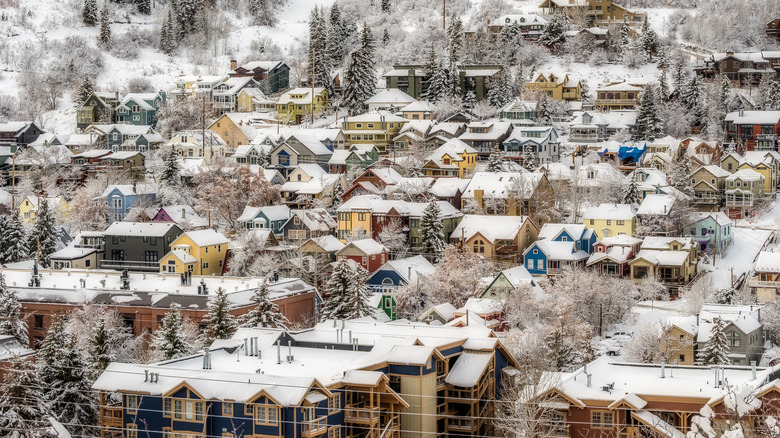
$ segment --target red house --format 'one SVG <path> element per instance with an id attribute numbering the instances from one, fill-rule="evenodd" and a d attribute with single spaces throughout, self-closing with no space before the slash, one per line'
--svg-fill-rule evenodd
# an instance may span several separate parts
<path id="1" fill-rule="evenodd" d="M 350 187 L 342 194 L 341 199 L 345 202 L 353 196 L 369 194 L 382 194 L 387 186 L 395 185 L 403 178 L 398 172 L 391 168 L 369 168 L 355 179 Z"/>
<path id="2" fill-rule="evenodd" d="M 389 258 L 389 253 L 387 248 L 383 245 L 370 238 L 366 238 L 350 242 L 343 248 L 336 253 L 337 259 L 342 259 L 344 258 L 352 260 L 365 269 L 370 273 L 372 273 L 379 269 Z"/>
<path id="3" fill-rule="evenodd" d="M 777 140 L 780 133 L 780 111 L 748 111 L 740 110 L 728 114 L 725 118 L 725 133 L 727 142 L 737 143 L 737 152 L 758 150 L 759 151 L 777 151 Z"/>

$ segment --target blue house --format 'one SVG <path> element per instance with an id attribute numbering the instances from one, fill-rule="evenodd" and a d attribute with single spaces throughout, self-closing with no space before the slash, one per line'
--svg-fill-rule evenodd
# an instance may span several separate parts
<path id="1" fill-rule="evenodd" d="M 529 273 L 533 275 L 558 275 L 567 267 L 576 265 L 583 266 L 589 256 L 587 252 L 576 248 L 577 241 L 564 241 L 538 240 L 530 245 L 523 253 L 524 259 L 524 264 Z"/>
<path id="2" fill-rule="evenodd" d="M 163 91 L 155 93 L 131 93 L 125 96 L 116 109 L 116 119 L 118 123 L 123 124 L 156 126 L 157 120 L 157 113 L 165 102 L 166 95 Z"/>
<path id="3" fill-rule="evenodd" d="M 95 203 L 104 202 L 107 206 L 107 219 L 109 224 L 114 222 L 123 221 L 131 209 L 135 207 L 144 208 L 152 207 L 156 199 L 156 186 L 152 185 L 131 185 L 112 185 L 106 188 L 101 196 L 94 199 Z"/>
<path id="4" fill-rule="evenodd" d="M 294 333 L 268 328 L 241 328 L 229 339 L 216 341 L 209 349 L 195 355 L 156 364 L 111 363 L 91 387 L 99 393 L 100 411 L 100 436 L 159 438 L 195 436 L 206 437 L 270 437 L 299 438 L 373 436 L 399 437 L 402 431 L 416 436 L 431 435 L 454 436 L 467 427 L 476 437 L 489 435 L 490 423 L 468 413 L 495 402 L 502 396 L 504 369 L 520 366 L 489 328 L 467 329 L 428 325 L 386 324 L 362 320 L 337 321 L 327 320 L 306 331 Z M 409 409 L 410 401 L 434 399 L 444 412 L 452 412 L 456 421 L 426 424 L 427 411 Z M 431 384 L 412 386 L 412 381 Z"/>
<path id="5" fill-rule="evenodd" d="M 291 209 L 285 205 L 279 205 L 277 206 L 271 206 L 259 207 L 245 206 L 244 210 L 241 215 L 236 221 L 241 228 L 249 230 L 252 229 L 271 229 L 277 237 L 282 236 L 283 232 L 283 226 L 291 216 Z"/>
<path id="6" fill-rule="evenodd" d="M 369 289 L 375 293 L 384 292 L 389 292 L 398 287 L 416 283 L 419 277 L 424 277 L 431 274 L 435 271 L 435 268 L 424 256 L 418 255 L 416 256 L 388 261 L 375 271 L 369 278 L 367 282 Z"/>
<path id="7" fill-rule="evenodd" d="M 593 245 L 598 241 L 592 229 L 588 229 L 582 224 L 568 224 L 546 223 L 541 228 L 538 235 L 538 240 L 546 240 L 558 242 L 575 242 L 575 251 L 581 250 L 589 254 L 593 253 Z"/>
<path id="8" fill-rule="evenodd" d="M 718 253 L 722 253 L 733 241 L 733 222 L 727 215 L 722 212 L 710 212 L 708 213 L 696 213 L 693 217 L 693 222 L 684 228 L 684 236 L 693 238 L 699 245 L 701 251 L 711 253 L 717 240 Z"/>

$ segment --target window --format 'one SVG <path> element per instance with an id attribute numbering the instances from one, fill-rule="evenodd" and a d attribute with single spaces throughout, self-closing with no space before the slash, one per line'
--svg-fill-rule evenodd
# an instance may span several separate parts
<path id="1" fill-rule="evenodd" d="M 367 263 L 367 258 L 368 257 L 364 256 L 362 258 L 362 265 L 364 265 L 364 267 Z"/>
<path id="2" fill-rule="evenodd" d="M 608 219 L 606 222 L 607 227 L 608 226 L 611 226 L 612 225 L 612 221 Z"/>
<path id="3" fill-rule="evenodd" d="M 597 429 L 610 429 L 614 427 L 614 413 L 605 411 L 591 411 L 591 427 Z"/>
<path id="4" fill-rule="evenodd" d="M 485 250 L 485 242 L 481 240 L 477 239 L 479 240 L 475 240 L 474 245 L 474 251 L 475 253 L 484 254 Z"/>
<path id="5" fill-rule="evenodd" d="M 171 417 L 171 403 L 173 407 L 172 414 L 172 418 L 179 420 L 202 422 L 204 418 L 204 402 L 200 401 L 183 399 L 171 399 L 165 399 L 163 409 L 165 414 Z"/>
<path id="6" fill-rule="evenodd" d="M 684 362 L 685 360 L 685 355 L 680 353 L 679 358 L 680 363 Z"/>
<path id="7" fill-rule="evenodd" d="M 133 414 L 137 413 L 138 405 L 138 400 L 137 395 L 133 394 L 130 394 L 126 396 L 126 406 L 125 406 L 128 414 Z"/>
<path id="8" fill-rule="evenodd" d="M 37 314 L 35 315 L 34 316 L 34 329 L 38 329 L 40 330 L 44 328 L 44 319 L 43 315 L 39 315 Z"/>
<path id="9" fill-rule="evenodd" d="M 253 405 L 253 411 L 255 424 L 261 424 L 276 425 L 278 421 L 278 408 L 273 406 L 259 405 Z"/>
<path id="10" fill-rule="evenodd" d="M 232 417 L 233 415 L 233 403 L 227 402 L 223 402 L 222 405 L 222 416 L 225 417 Z"/>
<path id="11" fill-rule="evenodd" d="M 203 265 L 203 269 L 207 269 L 209 268 L 209 264 L 208 262 L 204 262 Z"/>
<path id="12" fill-rule="evenodd" d="M 341 436 L 340 430 L 340 426 L 334 426 L 328 430 L 328 438 L 340 438 Z"/>
<path id="13" fill-rule="evenodd" d="M 158 261 L 158 252 L 156 251 L 145 251 L 145 261 L 151 263 L 157 263 Z"/>
<path id="14" fill-rule="evenodd" d="M 594 219 L 590 219 L 589 222 L 590 225 L 594 225 L 595 224 L 595 220 Z"/>
<path id="15" fill-rule="evenodd" d="M 341 394 L 339 393 L 334 393 L 332 398 L 328 399 L 328 413 L 331 414 L 340 411 L 341 402 L 340 404 Z"/>
<path id="16" fill-rule="evenodd" d="M 616 225 L 620 226 L 625 225 L 625 221 L 623 220 L 617 220 L 616 223 Z"/>
<path id="17" fill-rule="evenodd" d="M 137 425 L 132 423 L 127 423 L 126 426 L 127 433 L 126 434 L 126 438 L 137 438 Z"/>

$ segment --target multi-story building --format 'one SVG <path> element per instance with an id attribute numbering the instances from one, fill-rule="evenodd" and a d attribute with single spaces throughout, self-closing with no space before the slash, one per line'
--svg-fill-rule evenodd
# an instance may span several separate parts
<path id="1" fill-rule="evenodd" d="M 467 64 L 457 64 L 458 71 L 460 79 L 460 88 L 464 96 L 469 92 L 473 92 L 477 99 L 483 99 L 487 97 L 490 82 L 493 77 L 501 71 L 502 67 L 497 65 Z M 422 94 L 422 85 L 423 81 L 428 75 L 423 65 L 395 65 L 393 70 L 384 74 L 388 88 L 396 88 L 413 97 L 419 100 Z"/>
<path id="2" fill-rule="evenodd" d="M 324 112 L 327 107 L 330 97 L 326 88 L 316 87 L 314 88 L 296 88 L 283 93 L 279 98 L 276 104 L 276 110 L 281 124 L 301 124 L 304 119 L 314 114 L 320 114 Z"/>
<path id="3" fill-rule="evenodd" d="M 171 251 L 161 258 L 159 264 L 161 272 L 178 273 L 190 272 L 194 275 L 222 275 L 226 268 L 229 240 L 222 234 L 212 229 L 189 231 L 183 233 L 170 243 Z"/>
<path id="4" fill-rule="evenodd" d="M 646 83 L 639 81 L 626 80 L 628 81 L 614 82 L 609 84 L 596 90 L 596 97 L 594 105 L 597 109 L 606 110 L 617 110 L 634 109 L 639 101 L 639 97 Z"/>
<path id="5" fill-rule="evenodd" d="M 707 165 L 697 168 L 690 177 L 690 180 L 694 193 L 693 203 L 698 207 L 700 211 L 718 211 L 724 200 L 724 194 L 726 187 L 726 178 L 732 174 L 722 168 L 715 165 Z"/>
<path id="6" fill-rule="evenodd" d="M 780 252 L 773 248 L 765 251 L 761 251 L 756 258 L 753 270 L 754 274 L 746 281 L 759 303 L 774 302 L 780 294 Z"/>
<path id="7" fill-rule="evenodd" d="M 582 82 L 578 76 L 568 74 L 568 73 L 558 76 L 552 73 L 546 74 L 539 74 L 534 81 L 526 82 L 526 90 L 537 90 L 545 93 L 553 99 L 569 101 L 580 101 L 582 98 L 581 94 Z"/>
<path id="8" fill-rule="evenodd" d="M 640 24 L 644 19 L 646 15 L 631 10 L 611 0 L 545 0 L 539 6 L 546 15 L 559 14 L 565 14 L 569 17 L 584 18 L 585 24 L 593 26 L 607 26 L 613 24 L 622 24 L 626 19 L 630 25 Z"/>
<path id="9" fill-rule="evenodd" d="M 236 60 L 230 60 L 230 77 L 250 77 L 258 83 L 258 87 L 265 93 L 271 94 L 279 92 L 289 87 L 289 72 L 290 68 L 283 61 L 255 61 L 239 66 L 237 64 Z"/>
<path id="10" fill-rule="evenodd" d="M 615 204 L 603 203 L 598 206 L 587 209 L 583 217 L 583 222 L 586 227 L 593 230 L 599 240 L 608 237 L 612 237 L 622 235 L 634 236 L 636 229 L 636 224 L 637 220 L 635 207 L 629 204 Z"/>
<path id="11" fill-rule="evenodd" d="M 451 436 L 478 437 L 490 434 L 494 406 L 504 386 L 505 368 L 519 366 L 491 330 L 485 327 L 441 327 L 408 323 L 378 324 L 373 322 L 327 320 L 311 329 L 295 333 L 274 329 L 240 329 L 231 339 L 222 340 L 194 356 L 150 365 L 112 363 L 92 386 L 100 392 L 101 436 L 122 435 L 123 430 L 149 437 L 204 435 L 314 437 L 364 437 L 381 438 Z M 119 398 L 108 397 L 109 393 L 119 393 Z"/>
<path id="12" fill-rule="evenodd" d="M 694 69 L 697 74 L 708 79 L 713 79 L 719 76 L 724 76 L 731 80 L 734 85 L 757 85 L 763 76 L 773 75 L 780 70 L 780 52 L 775 51 L 767 52 L 729 52 L 715 53 L 704 59 L 704 66 Z"/>
<path id="13" fill-rule="evenodd" d="M 560 144 L 558 141 L 558 132 L 551 126 L 544 127 L 516 127 L 502 144 L 505 159 L 521 163 L 524 167 L 528 167 L 527 160 L 533 160 L 533 168 L 546 164 L 559 161 L 560 155 Z"/>
<path id="14" fill-rule="evenodd" d="M 737 152 L 758 150 L 767 151 L 777 151 L 777 142 L 780 131 L 780 111 L 748 111 L 740 110 L 726 115 L 725 120 L 725 141 L 736 145 Z"/>
<path id="15" fill-rule="evenodd" d="M 622 131 L 629 135 L 633 135 L 635 128 L 638 113 L 634 110 L 623 110 L 621 111 L 611 111 L 604 113 L 595 111 L 575 112 L 570 127 L 570 133 L 569 140 L 584 143 L 592 143 L 605 141 Z"/>
<path id="16" fill-rule="evenodd" d="M 751 169 L 743 169 L 738 171 L 726 178 L 725 205 L 728 216 L 733 219 L 739 219 L 752 215 L 755 209 L 763 199 L 765 194 L 764 190 L 765 184 L 765 180 L 763 175 Z"/>
<path id="17" fill-rule="evenodd" d="M 531 41 L 537 41 L 541 35 L 543 30 L 547 23 L 547 20 L 540 16 L 535 14 L 508 14 L 500 17 L 489 23 L 487 27 L 488 33 L 495 38 L 499 36 L 505 28 L 516 26 L 519 31 L 521 36 L 526 40 Z"/>
<path id="18" fill-rule="evenodd" d="M 351 117 L 345 117 L 342 122 L 342 129 L 348 145 L 361 144 L 371 144 L 376 146 L 379 152 L 384 152 L 390 149 L 393 145 L 393 139 L 399 135 L 401 128 L 410 121 L 403 117 L 397 116 L 388 112 L 378 111 Z"/>
<path id="19" fill-rule="evenodd" d="M 631 278 L 638 284 L 648 278 L 656 279 L 669 288 L 676 288 L 683 287 L 690 283 L 696 275 L 698 260 L 697 254 L 698 248 L 691 237 L 667 237 L 647 236 L 643 241 L 639 252 L 634 259 L 628 262 L 631 272 Z"/>
<path id="20" fill-rule="evenodd" d="M 491 259 L 506 266 L 515 266 L 523 260 L 523 253 L 538 237 L 539 228 L 528 216 L 493 216 L 469 214 L 465 215 L 451 235 L 449 239 L 451 243 L 470 250 L 486 258 Z"/>
<path id="21" fill-rule="evenodd" d="M 129 124 L 139 126 L 156 126 L 158 112 L 166 100 L 166 93 L 161 91 L 156 93 L 131 93 L 126 95 L 118 104 L 116 108 L 116 122 L 122 124 Z"/>
<path id="22" fill-rule="evenodd" d="M 101 264 L 101 268 L 108 269 L 147 271 L 155 272 L 159 271 L 159 262 L 164 255 L 170 252 L 172 242 L 184 232 L 174 223 L 155 223 L 115 222 L 105 230 L 105 257 Z"/>

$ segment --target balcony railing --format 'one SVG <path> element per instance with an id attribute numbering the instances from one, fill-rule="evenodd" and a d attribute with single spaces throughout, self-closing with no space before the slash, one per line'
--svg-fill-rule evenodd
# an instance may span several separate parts
<path id="1" fill-rule="evenodd" d="M 623 106 L 629 105 L 634 106 L 638 103 L 636 99 L 595 99 L 595 107 L 604 106 L 614 106 L 618 105 Z"/>
<path id="2" fill-rule="evenodd" d="M 301 423 L 301 434 L 302 438 L 312 438 L 321 435 L 327 431 L 327 416 L 323 416 L 310 421 L 305 421 Z"/>
<path id="3" fill-rule="evenodd" d="M 727 197 L 726 203 L 726 207 L 751 207 L 755 204 L 753 199 L 728 199 Z"/>
<path id="4" fill-rule="evenodd" d="M 155 272 L 160 270 L 159 262 L 136 261 L 118 260 L 101 260 L 101 269 L 108 269 L 123 270 L 125 269 L 133 271 L 140 271 Z"/>
<path id="5" fill-rule="evenodd" d="M 448 429 L 452 431 L 471 432 L 475 431 L 478 427 L 478 420 L 475 418 L 453 417 L 455 418 L 449 418 L 448 423 Z"/>
<path id="6" fill-rule="evenodd" d="M 121 427 L 122 425 L 123 411 L 121 406 L 114 407 L 104 406 L 101 409 L 101 425 L 110 427 L 113 426 L 117 426 Z"/>
<path id="7" fill-rule="evenodd" d="M 749 287 L 760 288 L 776 288 L 780 289 L 780 281 L 764 281 L 760 280 L 756 277 L 754 277 L 749 279 L 747 283 Z"/>
<path id="8" fill-rule="evenodd" d="M 380 413 L 378 407 L 373 407 L 364 403 L 346 406 L 345 411 L 345 417 L 347 422 L 366 424 L 372 424 L 378 422 Z"/>

